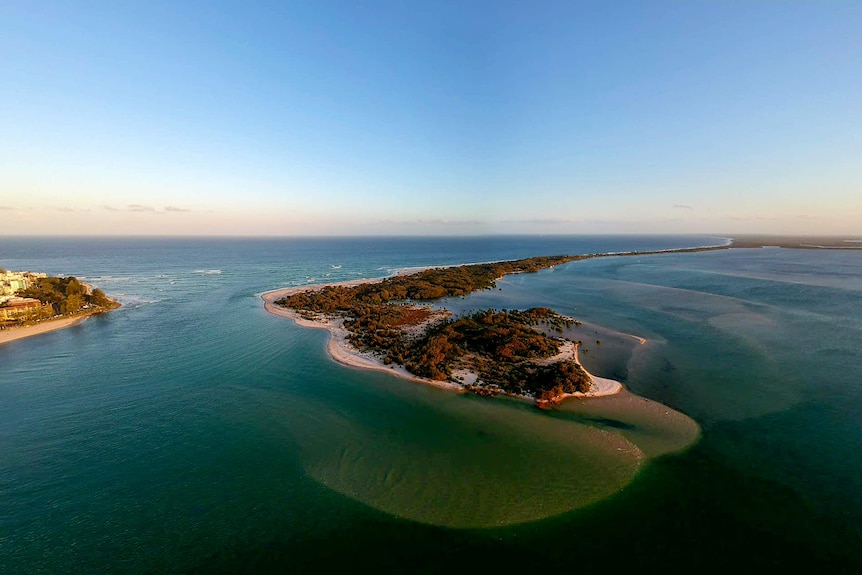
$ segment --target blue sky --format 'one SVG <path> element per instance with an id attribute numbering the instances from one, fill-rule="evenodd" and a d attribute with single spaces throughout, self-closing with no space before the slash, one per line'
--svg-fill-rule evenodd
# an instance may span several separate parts
<path id="1" fill-rule="evenodd" d="M 219 235 L 738 232 L 852 234 L 862 229 L 862 2 L 802 1 L 472 2 L 468 1 L 138 2 L 41 2 L 5 0 L 0 11 L 0 234 L 214 234 Z"/>

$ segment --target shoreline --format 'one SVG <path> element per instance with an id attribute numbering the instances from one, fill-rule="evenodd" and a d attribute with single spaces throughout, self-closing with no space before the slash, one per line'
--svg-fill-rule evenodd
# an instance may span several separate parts
<path id="1" fill-rule="evenodd" d="M 591 378 L 591 391 L 587 392 L 583 392 L 565 393 L 561 395 L 545 401 L 538 400 L 534 400 L 537 406 L 542 409 L 546 409 L 560 404 L 567 399 L 571 398 L 578 399 L 588 399 L 615 396 L 626 390 L 622 383 L 613 379 L 596 376 L 587 370 L 580 361 L 578 350 L 578 345 L 570 340 L 566 340 L 563 345 L 566 349 L 562 350 L 558 356 L 565 354 L 571 357 L 561 357 L 561 359 L 570 359 L 579 365 L 583 370 Z M 631 336 L 637 338 L 641 345 L 646 344 L 646 340 L 637 336 Z"/>
<path id="2" fill-rule="evenodd" d="M 461 385 L 451 382 L 432 380 L 411 374 L 403 366 L 386 365 L 378 358 L 369 353 L 360 352 L 347 341 L 347 331 L 341 325 L 342 319 L 328 319 L 324 321 L 315 321 L 304 318 L 292 310 L 276 305 L 275 301 L 283 297 L 301 292 L 320 289 L 331 286 L 359 285 L 367 283 L 375 283 L 386 279 L 381 277 L 352 280 L 327 284 L 319 284 L 278 289 L 261 294 L 266 311 L 274 315 L 293 320 L 299 327 L 328 330 L 329 334 L 326 348 L 331 359 L 344 366 L 387 373 L 406 380 L 463 393 L 467 391 Z"/>
<path id="3" fill-rule="evenodd" d="M 78 316 L 53 319 L 40 322 L 32 325 L 10 327 L 0 331 L 0 345 L 21 339 L 55 331 L 69 327 L 82 322 L 96 313 L 91 313 Z"/>
<path id="4" fill-rule="evenodd" d="M 45 320 L 29 325 L 8 327 L 4 329 L 0 330 L 0 345 L 26 338 L 52 332 L 79 324 L 92 316 L 113 311 L 123 306 L 115 300 L 110 300 L 113 302 L 111 306 L 81 313 L 75 315 Z"/>
<path id="5" fill-rule="evenodd" d="M 380 277 L 277 289 L 260 294 L 265 310 L 271 314 L 293 320 L 296 325 L 307 328 L 328 330 L 329 334 L 326 348 L 331 359 L 344 366 L 387 373 L 402 379 L 464 394 L 469 390 L 464 385 L 448 381 L 433 380 L 412 374 L 402 366 L 384 364 L 382 360 L 370 353 L 358 350 L 347 341 L 347 330 L 343 328 L 341 319 L 329 319 L 317 321 L 305 318 L 296 312 L 275 304 L 278 299 L 301 292 L 317 290 L 332 286 L 358 285 L 379 282 L 386 278 Z M 567 393 L 547 401 L 541 401 L 529 396 L 500 393 L 502 395 L 533 402 L 540 408 L 556 405 L 569 398 L 586 399 L 613 396 L 618 394 L 625 389 L 622 383 L 612 379 L 596 376 L 585 369 L 579 360 L 577 346 L 573 341 L 565 340 L 561 346 L 561 351 L 554 357 L 547 360 L 571 359 L 581 366 L 591 379 L 591 391 L 585 392 Z M 638 337 L 642 345 L 646 341 Z M 471 371 L 468 376 L 476 377 Z"/>

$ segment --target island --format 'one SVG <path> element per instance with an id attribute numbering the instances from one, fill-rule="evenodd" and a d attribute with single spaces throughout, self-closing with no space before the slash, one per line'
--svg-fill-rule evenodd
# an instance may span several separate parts
<path id="1" fill-rule="evenodd" d="M 565 396 L 594 397 L 618 394 L 622 387 L 620 383 L 588 373 L 578 361 L 580 341 L 563 337 L 559 334 L 579 322 L 545 307 L 522 310 L 483 309 L 458 317 L 443 307 L 434 307 L 433 302 L 495 287 L 497 281 L 507 274 L 528 273 L 579 260 L 604 257 L 619 257 L 769 247 L 812 249 L 860 249 L 862 240 L 833 237 L 804 238 L 767 235 L 730 237 L 724 245 L 658 250 L 531 257 L 519 260 L 429 268 L 384 278 L 289 288 L 262 294 L 267 311 L 293 319 L 298 325 L 328 329 L 331 334 L 328 349 L 331 356 L 345 365 L 387 371 L 400 377 L 480 395 L 505 395 L 529 399 L 543 408 L 558 404 Z"/>
<path id="2" fill-rule="evenodd" d="M 578 361 L 579 341 L 561 337 L 561 332 L 580 322 L 544 307 L 523 310 L 485 309 L 455 317 L 448 309 L 433 306 L 432 302 L 449 297 L 465 296 L 476 291 L 495 288 L 497 281 L 507 274 L 530 273 L 574 261 L 598 257 L 640 255 L 665 252 L 626 252 L 617 254 L 600 254 L 545 256 L 509 261 L 431 268 L 391 277 L 285 289 L 263 294 L 266 308 L 273 313 L 289 317 L 302 326 L 324 328 L 330 331 L 329 353 L 338 361 L 347 365 L 388 371 L 401 377 L 485 396 L 500 394 L 532 400 L 541 408 L 553 406 L 568 396 L 591 397 L 617 394 L 622 388 L 621 383 L 589 374 Z M 672 250 L 678 253 L 726 248 L 721 246 Z"/>
<path id="3" fill-rule="evenodd" d="M 120 307 L 120 303 L 108 297 L 101 289 L 95 288 L 73 277 L 51 277 L 44 273 L 8 271 L 0 268 L 0 344 L 68 327 L 77 323 L 92 315 L 112 310 Z"/>

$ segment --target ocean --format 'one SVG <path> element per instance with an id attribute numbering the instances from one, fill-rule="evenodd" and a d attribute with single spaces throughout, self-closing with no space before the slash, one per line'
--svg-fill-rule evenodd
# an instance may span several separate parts
<path id="1" fill-rule="evenodd" d="M 0 346 L 0 574 L 64 573 L 408 572 L 533 572 L 537 569 L 688 572 L 819 567 L 862 573 L 862 254 L 835 250 L 746 249 L 583 260 L 533 274 L 506 276 L 495 289 L 444 303 L 453 309 L 550 307 L 583 321 L 584 364 L 598 375 L 619 378 L 633 392 L 684 413 L 701 427 L 695 443 L 663 454 L 649 424 L 591 416 L 589 402 L 569 403 L 548 414 L 523 401 L 462 395 L 335 364 L 325 353 L 326 332 L 304 329 L 264 311 L 260 293 L 282 287 L 387 275 L 400 268 L 504 260 L 540 255 L 619 252 L 725 244 L 722 238 L 699 236 L 504 236 L 466 238 L 0 238 L 0 267 L 77 276 L 123 302 L 123 308 L 72 327 Z M 649 455 L 636 461 L 624 454 L 632 440 Z M 623 344 L 630 335 L 647 339 L 645 345 Z"/>

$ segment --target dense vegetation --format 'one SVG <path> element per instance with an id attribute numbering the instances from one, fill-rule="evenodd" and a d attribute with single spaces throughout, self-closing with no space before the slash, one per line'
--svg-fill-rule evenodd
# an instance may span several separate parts
<path id="1" fill-rule="evenodd" d="M 485 310 L 447 321 L 428 330 L 418 342 L 390 347 L 386 359 L 404 364 L 408 371 L 424 377 L 440 380 L 458 379 L 454 370 L 466 368 L 478 375 L 477 381 L 467 387 L 479 393 L 491 393 L 500 392 L 517 395 L 529 395 L 541 400 L 576 391 L 585 392 L 589 390 L 590 379 L 581 367 L 573 361 L 560 361 L 543 364 L 536 361 L 553 357 L 560 352 L 560 341 L 534 326 L 559 329 L 564 325 L 571 325 L 572 320 L 565 318 L 546 308 L 535 308 L 525 311 Z"/>
<path id="2" fill-rule="evenodd" d="M 727 245 L 718 247 L 688 248 L 661 251 L 627 252 L 616 254 L 591 254 L 572 256 L 543 256 L 509 261 L 429 269 L 413 274 L 390 277 L 376 283 L 361 284 L 356 286 L 332 285 L 321 289 L 302 292 L 283 298 L 275 303 L 296 310 L 311 319 L 318 314 L 350 317 L 359 322 L 374 322 L 378 318 L 390 313 L 402 313 L 380 308 L 396 302 L 404 303 L 429 301 L 447 297 L 458 297 L 480 290 L 493 288 L 498 278 L 511 273 L 529 273 L 572 261 L 602 257 L 638 256 L 670 252 L 683 253 L 728 249 Z"/>
<path id="3" fill-rule="evenodd" d="M 573 321 L 543 307 L 524 311 L 486 310 L 453 319 L 416 304 L 444 298 L 463 296 L 478 290 L 494 288 L 497 278 L 514 273 L 529 273 L 573 261 L 601 257 L 641 256 L 662 253 L 685 253 L 728 249 L 728 245 L 655 251 L 536 257 L 519 260 L 428 269 L 414 274 L 390 277 L 378 282 L 352 286 L 332 285 L 293 294 L 274 302 L 312 320 L 327 317 L 342 318 L 350 340 L 358 349 L 376 352 L 386 364 L 402 364 L 410 373 L 437 380 L 460 380 L 458 370 L 467 370 L 479 376 L 474 383 L 463 382 L 467 388 L 481 394 L 503 393 L 532 396 L 540 401 L 550 400 L 564 393 L 589 390 L 590 376 L 573 360 L 541 361 L 559 353 L 559 341 L 547 334 L 571 325 Z"/>
<path id="4" fill-rule="evenodd" d="M 402 364 L 410 373 L 436 380 L 459 380 L 458 370 L 466 369 L 478 375 L 478 379 L 466 387 L 481 394 L 502 393 L 533 396 L 538 399 L 549 399 L 565 392 L 588 391 L 590 384 L 589 375 L 574 361 L 539 362 L 560 353 L 559 340 L 547 334 L 571 326 L 574 321 L 546 308 L 535 308 L 525 311 L 483 310 L 458 318 L 446 318 L 428 308 L 415 304 L 445 297 L 455 297 L 494 287 L 498 278 L 510 273 L 527 273 L 590 256 L 553 256 L 503 262 L 431 269 L 409 275 L 391 277 L 378 282 L 352 286 L 336 285 L 294 294 L 276 301 L 310 319 L 326 316 L 343 318 L 350 340 L 357 348 L 378 353 L 386 364 Z"/>
<path id="5" fill-rule="evenodd" d="M 507 274 L 535 272 L 541 269 L 583 258 L 585 256 L 552 256 L 483 264 L 474 264 L 455 267 L 429 269 L 414 274 L 389 277 L 377 283 L 362 284 L 355 286 L 327 286 L 320 290 L 303 292 L 279 300 L 279 304 L 294 309 L 326 314 L 360 313 L 367 308 L 398 301 L 428 301 L 446 297 L 455 297 L 494 287 L 497 279 Z"/>
<path id="6" fill-rule="evenodd" d="M 51 305 L 55 315 L 71 315 L 81 311 L 102 308 L 110 308 L 116 306 L 116 302 L 110 299 L 99 289 L 94 289 L 90 292 L 87 287 L 74 277 L 63 278 L 55 277 L 41 278 L 26 289 L 18 291 L 18 296 L 37 299 L 43 303 Z"/>

